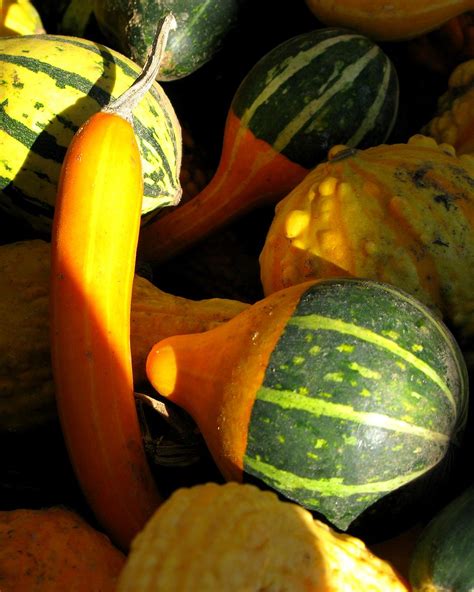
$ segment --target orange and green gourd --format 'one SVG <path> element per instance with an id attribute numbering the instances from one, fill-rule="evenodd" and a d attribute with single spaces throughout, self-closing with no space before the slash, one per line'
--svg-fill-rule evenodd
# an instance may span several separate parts
<path id="1" fill-rule="evenodd" d="M 459 441 L 466 420 L 467 388 L 465 364 L 456 342 L 443 324 L 425 306 L 395 287 L 367 280 L 343 279 L 303 283 L 275 292 L 215 329 L 203 333 L 170 337 L 157 343 L 147 357 L 147 378 L 159 393 L 186 410 L 195 420 L 223 477 L 234 482 L 254 479 L 307 508 L 315 511 L 344 531 L 355 519 L 384 496 L 416 481 L 443 461 L 453 442 Z"/>
<path id="2" fill-rule="evenodd" d="M 326 157 L 327 150 L 334 144 L 343 143 L 353 146 L 367 147 L 385 141 L 393 127 L 398 110 L 398 77 L 393 64 L 381 48 L 368 38 L 346 30 L 326 28 L 299 35 L 281 44 L 262 57 L 248 73 L 235 93 L 227 115 L 220 161 L 216 171 L 208 185 L 190 201 L 170 210 L 163 211 L 160 217 L 143 227 L 140 237 L 139 252 L 142 258 L 159 262 L 170 258 L 236 218 L 258 206 L 276 202 L 301 181 L 311 168 Z"/>

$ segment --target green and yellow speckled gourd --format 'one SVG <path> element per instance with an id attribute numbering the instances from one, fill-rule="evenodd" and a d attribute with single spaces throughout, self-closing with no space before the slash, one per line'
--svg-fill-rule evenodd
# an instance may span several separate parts
<path id="1" fill-rule="evenodd" d="M 452 443 L 460 439 L 466 419 L 467 387 L 465 362 L 454 339 L 442 322 L 417 300 L 393 286 L 366 280 L 344 278 L 336 280 L 306 282 L 275 292 L 215 329 L 200 334 L 172 336 L 154 345 L 147 359 L 147 376 L 159 394 L 184 408 L 195 420 L 223 476 L 232 482 L 253 478 L 319 514 L 340 529 L 347 530 L 355 520 L 385 496 L 405 486 L 404 497 L 415 505 L 422 497 L 419 488 L 421 477 L 429 473 L 432 485 L 437 481 L 431 470 L 443 461 Z M 383 517 L 384 529 L 388 523 L 388 516 Z"/>
<path id="2" fill-rule="evenodd" d="M 364 150 L 347 150 L 342 146 L 332 147 L 327 162 L 319 165 L 290 193 L 278 204 L 260 256 L 261 279 L 266 294 L 311 278 L 346 276 L 370 278 L 398 286 L 441 313 L 458 339 L 469 340 L 474 337 L 474 211 L 474 158 L 470 155 L 457 156 L 452 146 L 445 144 L 438 145 L 433 138 L 417 135 L 404 144 L 382 145 Z"/>
<path id="3" fill-rule="evenodd" d="M 440 98 L 438 104 L 438 113 L 421 129 L 422 133 L 432 137 L 438 142 L 448 143 L 454 146 L 458 155 L 465 154 L 474 154 L 474 58 L 462 63 L 454 69 L 449 78 L 447 91 Z"/>
<path id="4" fill-rule="evenodd" d="M 47 237 L 50 233 L 60 169 L 68 146 L 74 134 L 85 121 L 113 98 L 120 95 L 140 73 L 139 66 L 121 54 L 93 41 L 70 36 L 44 34 L 0 38 L 0 82 L 2 86 L 0 105 L 0 140 L 2 147 L 2 161 L 0 165 L 0 211 L 23 220 L 37 233 Z M 176 204 L 182 195 L 179 179 L 181 161 L 181 129 L 173 107 L 161 86 L 156 81 L 135 111 L 133 117 L 142 156 L 144 173 L 144 191 L 142 207 L 143 224 L 163 206 Z"/>

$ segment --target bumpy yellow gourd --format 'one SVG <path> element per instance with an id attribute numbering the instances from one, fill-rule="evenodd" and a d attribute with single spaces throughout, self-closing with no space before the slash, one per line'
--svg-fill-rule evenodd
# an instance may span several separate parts
<path id="1" fill-rule="evenodd" d="M 338 534 L 325 524 L 314 519 L 309 512 L 296 504 L 279 500 L 275 493 L 261 490 L 252 485 L 232 483 L 222 485 L 207 483 L 177 490 L 156 512 L 134 540 L 128 557 L 119 579 L 117 592 L 223 592 L 257 592 L 261 591 L 286 592 L 407 592 L 407 587 L 389 563 L 372 554 L 360 539 L 344 534 Z"/>
<path id="2" fill-rule="evenodd" d="M 386 282 L 400 287 L 443 315 L 447 323 L 455 329 L 458 337 L 469 340 L 474 336 L 474 273 L 474 158 L 470 155 L 457 156 L 452 146 L 445 144 L 438 145 L 434 139 L 417 134 L 405 144 L 383 145 L 363 150 L 348 150 L 338 145 L 330 151 L 328 161 L 319 165 L 278 205 L 260 256 L 261 279 L 266 294 L 309 279 L 342 276 L 362 277 Z"/>
<path id="3" fill-rule="evenodd" d="M 0 431 L 25 429 L 43 424 L 56 417 L 55 397 L 51 371 L 48 310 L 49 300 L 48 282 L 50 270 L 50 244 L 41 240 L 30 240 L 0 246 Z M 191 300 L 163 292 L 145 278 L 136 275 L 133 287 L 131 319 L 131 344 L 133 368 L 135 383 L 146 381 L 145 366 L 146 355 L 157 339 L 175 334 L 204 331 L 228 320 L 246 308 L 247 304 L 234 300 L 221 299 Z"/>
<path id="4" fill-rule="evenodd" d="M 457 154 L 474 154 L 474 58 L 457 66 L 449 77 L 447 90 L 440 98 L 438 104 L 438 113 L 422 129 L 423 133 L 434 138 L 439 143 L 450 143 L 456 150 Z"/>
<path id="5" fill-rule="evenodd" d="M 474 0 L 415 0 L 393 0 L 385 2 L 378 0 L 306 0 L 306 4 L 319 20 L 326 25 L 348 27 L 364 34 L 376 40 L 393 41 L 413 38 L 437 28 L 450 19 L 474 8 Z"/>
<path id="6" fill-rule="evenodd" d="M 24 35 L 41 34 L 45 32 L 41 18 L 37 10 L 29 0 L 2 0 L 0 15 L 0 36 Z"/>

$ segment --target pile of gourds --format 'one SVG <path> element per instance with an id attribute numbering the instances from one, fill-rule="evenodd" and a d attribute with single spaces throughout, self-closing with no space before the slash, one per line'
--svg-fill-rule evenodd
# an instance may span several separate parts
<path id="1" fill-rule="evenodd" d="M 248 0 L 198 1 L 65 0 L 61 2 L 13 0 L 3 2 L 0 27 L 0 230 L 0 438 L 6 447 L 19 440 L 42 464 L 57 467 L 56 495 L 46 501 L 32 493 L 17 503 L 18 480 L 33 484 L 19 458 L 3 463 L 0 496 L 0 586 L 1 590 L 300 591 L 380 591 L 465 590 L 474 584 L 474 483 L 469 469 L 472 428 L 469 397 L 474 348 L 474 0 L 395 2 L 308 0 L 275 9 L 275 26 L 269 30 L 266 9 Z M 450 49 L 442 68 L 432 64 L 440 38 Z M 60 472 L 66 470 L 74 484 L 73 493 L 62 490 Z M 67 465 L 58 457 L 44 458 L 54 447 L 65 453 Z M 37 437 L 49 433 L 49 447 Z"/>

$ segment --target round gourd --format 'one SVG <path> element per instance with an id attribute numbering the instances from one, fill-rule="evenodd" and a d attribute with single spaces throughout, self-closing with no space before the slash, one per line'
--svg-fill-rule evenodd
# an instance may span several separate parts
<path id="1" fill-rule="evenodd" d="M 355 592 L 408 592 L 405 583 L 389 563 L 382 560 L 369 551 L 361 540 L 346 534 L 339 534 L 323 523 L 313 519 L 310 513 L 296 504 L 281 501 L 274 493 L 262 491 L 253 485 L 207 483 L 177 490 L 155 513 L 134 541 L 118 583 L 117 592 L 200 592 L 261 592 L 265 590 L 279 592 L 340 592 L 344 590 Z"/>
<path id="2" fill-rule="evenodd" d="M 456 342 L 441 321 L 416 299 L 394 287 L 371 280 L 343 279 L 301 283 L 270 295 L 215 329 L 199 334 L 170 337 L 154 345 L 147 359 L 147 375 L 157 391 L 193 415 L 221 472 L 227 480 L 255 479 L 320 514 L 341 530 L 347 530 L 355 520 L 378 501 L 431 471 L 444 459 L 453 441 L 458 441 L 467 417 L 467 369 Z"/>
<path id="3" fill-rule="evenodd" d="M 29 509 L 23 508 L 5 511 L 0 511 L 0 579 L 2 592 L 59 592 L 63 591 L 88 592 L 98 591 L 105 592 L 113 592 L 116 588 L 118 577 L 125 561 L 125 555 L 112 544 L 108 537 L 94 528 L 77 513 L 64 507 L 56 506 L 42 509 Z"/>
<path id="4" fill-rule="evenodd" d="M 260 256 L 260 272 L 265 294 L 311 278 L 342 276 L 362 277 L 386 282 L 402 288 L 433 309 L 439 311 L 460 340 L 468 342 L 474 335 L 474 228 L 474 158 L 469 155 L 457 156 L 452 146 L 445 144 L 438 145 L 432 138 L 416 135 L 405 144 L 382 145 L 363 150 L 355 150 L 336 145 L 329 153 L 329 160 L 313 169 L 298 186 L 278 204 Z"/>
<path id="5" fill-rule="evenodd" d="M 177 22 L 177 29 L 171 33 L 167 43 L 162 65 L 157 80 L 168 81 L 182 78 L 192 73 L 208 62 L 222 46 L 229 31 L 237 25 L 239 14 L 239 0 L 159 0 L 137 0 L 133 3 L 128 0 L 95 0 L 94 13 L 100 30 L 114 46 L 139 64 L 144 64 L 155 31 L 156 23 L 169 12 L 173 13 Z"/>
<path id="6" fill-rule="evenodd" d="M 0 102 L 0 143 L 3 155 L 0 172 L 0 209 L 26 221 L 38 232 L 50 233 L 60 168 L 67 148 L 74 134 L 85 121 L 113 98 L 118 96 L 130 86 L 140 72 L 140 68 L 129 59 L 102 45 L 80 38 L 50 35 L 0 38 L 0 79 L 4 97 Z M 133 118 L 142 156 L 144 172 L 143 221 L 148 220 L 161 206 L 176 204 L 180 197 L 179 173 L 181 160 L 181 130 L 173 108 L 161 87 L 156 82 L 133 113 Z"/>
<path id="7" fill-rule="evenodd" d="M 474 589 L 474 487 L 470 486 L 436 514 L 422 532 L 414 550 L 410 567 L 409 578 L 413 592 L 443 592 L 447 591 L 466 592 Z"/>

